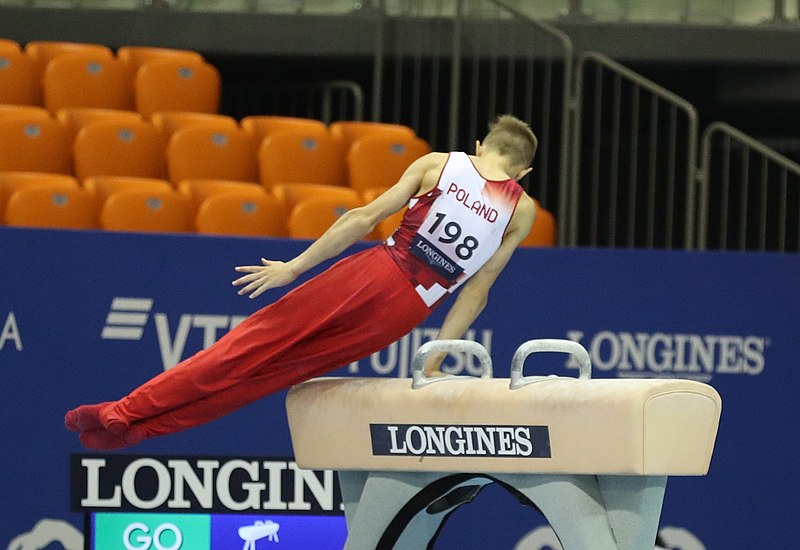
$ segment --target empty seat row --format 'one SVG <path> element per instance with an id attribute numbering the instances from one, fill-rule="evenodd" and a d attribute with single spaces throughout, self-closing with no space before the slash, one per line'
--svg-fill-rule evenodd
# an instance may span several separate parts
<path id="1" fill-rule="evenodd" d="M 414 130 L 408 126 L 391 123 L 349 120 L 337 121 L 328 125 L 317 119 L 275 115 L 254 115 L 246 116 L 239 122 L 233 117 L 222 114 L 175 110 L 157 111 L 145 116 L 136 111 L 115 109 L 84 107 L 62 108 L 53 113 L 42 107 L 26 105 L 5 104 L 0 101 L 0 119 L 9 119 L 14 118 L 34 120 L 54 118 L 63 123 L 69 131 L 70 136 L 74 137 L 82 127 L 93 122 L 104 121 L 124 122 L 145 120 L 154 124 L 166 140 L 177 130 L 190 125 L 209 125 L 225 128 L 233 128 L 240 127 L 257 145 L 267 136 L 278 131 L 303 131 L 310 137 L 324 135 L 333 137 L 346 152 L 359 138 L 376 135 L 405 139 L 416 137 Z"/>
<path id="2" fill-rule="evenodd" d="M 218 70 L 197 52 L 164 48 L 125 46 L 118 49 L 116 53 L 104 45 L 82 43 L 37 41 L 26 44 L 24 49 L 7 42 L 0 43 L 0 103 L 43 106 L 52 112 L 68 107 L 91 107 L 135 110 L 146 116 L 161 110 L 179 110 L 214 113 L 219 110 L 221 91 L 221 78 Z"/>
<path id="3" fill-rule="evenodd" d="M 325 189 L 307 190 L 303 197 L 295 193 L 297 204 L 289 205 L 260 185 L 212 180 L 186 180 L 177 191 L 167 181 L 141 178 L 88 178 L 82 186 L 71 176 L 27 173 L 0 174 L 0 212 L 5 223 L 13 226 L 76 229 L 99 229 L 125 231 L 196 232 L 210 234 L 316 238 L 345 211 L 364 204 L 365 200 L 353 191 L 340 187 L 337 191 L 352 191 L 350 195 L 325 194 Z M 380 238 L 376 233 L 368 238 Z"/>
<path id="4" fill-rule="evenodd" d="M 301 182 L 354 187 L 358 190 L 394 184 L 411 162 L 430 151 L 429 145 L 409 128 L 375 123 L 337 122 L 328 127 L 316 120 L 258 116 L 244 118 L 241 125 L 234 119 L 223 115 L 174 112 L 155 112 L 148 122 L 136 112 L 99 110 L 60 110 L 55 118 L 24 112 L 7 116 L 0 107 L 0 149 L 10 153 L 0 157 L 0 171 L 34 171 L 75 175 L 80 180 L 93 176 L 106 175 L 165 178 L 177 186 L 184 179 L 208 178 L 257 182 L 267 186 L 288 182 Z M 267 127 L 278 123 L 277 119 L 282 119 L 289 129 L 270 131 Z"/>
<path id="5" fill-rule="evenodd" d="M 372 201 L 386 189 L 374 188 L 359 194 L 349 188 L 307 184 L 282 184 L 269 191 L 261 185 L 217 180 L 184 180 L 176 191 L 169 182 L 157 179 L 106 177 L 88 178 L 81 186 L 72 176 L 29 173 L 0 173 L 0 217 L 7 225 L 75 229 L 99 229 L 122 231 L 193 232 L 207 234 L 272 237 L 317 238 L 344 212 Z M 555 242 L 555 220 L 551 214 L 540 207 L 534 227 L 522 246 L 553 246 Z M 400 225 L 404 209 L 380 223 L 366 239 L 386 239 Z"/>

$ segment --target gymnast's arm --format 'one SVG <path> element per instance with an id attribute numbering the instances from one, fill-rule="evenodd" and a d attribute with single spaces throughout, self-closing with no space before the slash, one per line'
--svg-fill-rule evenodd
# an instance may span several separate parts
<path id="1" fill-rule="evenodd" d="M 406 206 L 410 198 L 421 191 L 426 192 L 431 180 L 435 182 L 447 157 L 444 153 L 430 153 L 413 162 L 406 170 L 397 183 L 369 204 L 347 211 L 321 236 L 303 252 L 288 262 L 274 261 L 261 258 L 262 265 L 236 267 L 236 271 L 247 274 L 233 281 L 233 286 L 245 285 L 238 291 L 239 295 L 249 294 L 250 299 L 255 298 L 269 289 L 285 285 L 295 280 L 298 276 L 322 262 L 339 254 L 371 232 L 379 222 Z"/>
<path id="2" fill-rule="evenodd" d="M 436 339 L 443 340 L 461 338 L 482 311 L 488 302 L 488 294 L 491 287 L 506 265 L 519 244 L 529 233 L 535 217 L 535 204 L 528 195 L 523 194 L 519 201 L 499 248 L 487 262 L 465 283 L 447 314 Z M 439 367 L 447 353 L 436 353 L 428 356 L 424 366 L 424 375 L 429 376 L 440 375 Z"/>

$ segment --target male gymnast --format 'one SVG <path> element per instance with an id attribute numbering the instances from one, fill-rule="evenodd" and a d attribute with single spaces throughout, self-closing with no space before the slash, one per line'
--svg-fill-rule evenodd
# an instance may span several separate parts
<path id="1" fill-rule="evenodd" d="M 329 372 L 387 347 L 419 324 L 456 289 L 461 288 L 438 333 L 438 339 L 460 339 L 486 305 L 490 288 L 533 225 L 536 205 L 517 182 L 528 173 L 539 142 L 527 124 L 511 115 L 498 116 L 483 141 L 476 142 L 476 154 L 431 152 L 413 162 L 394 186 L 370 203 L 347 212 L 303 252 L 287 262 L 261 259 L 261 264 L 235 267 L 242 275 L 231 283 L 240 287 L 238 294 L 256 298 L 267 290 L 289 284 L 306 271 L 339 254 L 370 233 L 379 222 L 408 205 L 400 227 L 385 242 L 345 258 L 255 313 L 208 348 L 158 375 L 118 401 L 81 406 L 66 413 L 65 427 L 78 432 L 81 443 L 89 449 L 110 450 L 133 445 L 146 439 L 183 430 L 223 416 L 266 395 Z M 425 375 L 437 376 L 444 353 L 431 355 L 425 363 Z"/>

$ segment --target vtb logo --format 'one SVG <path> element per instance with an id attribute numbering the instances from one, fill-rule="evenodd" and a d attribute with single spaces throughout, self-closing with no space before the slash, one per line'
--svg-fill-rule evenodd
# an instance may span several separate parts
<path id="1" fill-rule="evenodd" d="M 214 314 L 180 314 L 177 325 L 172 328 L 167 314 L 153 311 L 153 318 L 164 369 L 170 369 L 181 361 L 192 329 L 202 329 L 202 348 L 207 348 L 214 344 L 221 335 L 239 324 L 246 317 Z M 151 298 L 135 297 L 114 297 L 100 336 L 105 340 L 118 340 L 141 341 L 155 301 Z"/>
<path id="2" fill-rule="evenodd" d="M 153 300 L 149 298 L 135 298 L 115 297 L 112 301 L 111 309 L 108 313 L 101 337 L 108 340 L 141 340 L 148 317 L 153 305 Z"/>

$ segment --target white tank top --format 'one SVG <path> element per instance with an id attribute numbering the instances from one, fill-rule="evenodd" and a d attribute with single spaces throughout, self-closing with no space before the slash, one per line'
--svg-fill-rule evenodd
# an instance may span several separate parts
<path id="1" fill-rule="evenodd" d="M 436 187 L 424 195 L 412 198 L 400 227 L 385 243 L 388 249 L 427 305 L 433 306 L 462 284 L 485 264 L 497 250 L 523 191 L 514 179 L 496 181 L 483 179 L 468 155 L 462 152 L 454 152 L 449 154 Z"/>

